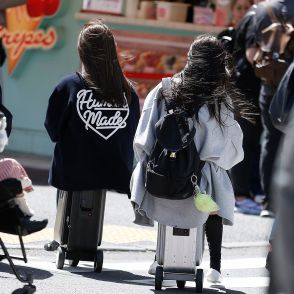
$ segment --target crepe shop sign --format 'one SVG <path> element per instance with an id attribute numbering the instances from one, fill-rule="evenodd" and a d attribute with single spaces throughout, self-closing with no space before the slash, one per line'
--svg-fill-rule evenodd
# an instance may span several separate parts
<path id="1" fill-rule="evenodd" d="M 10 57 L 13 59 L 18 59 L 26 49 L 43 49 L 47 50 L 53 48 L 57 41 L 57 33 L 55 29 L 51 27 L 46 30 L 27 31 L 27 32 L 18 31 L 10 32 L 4 27 L 0 27 L 0 38 L 2 39 L 3 45 L 11 52 Z"/>

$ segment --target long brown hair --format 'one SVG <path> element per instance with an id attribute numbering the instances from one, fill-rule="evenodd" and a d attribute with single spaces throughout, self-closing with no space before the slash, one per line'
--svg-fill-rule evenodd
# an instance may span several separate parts
<path id="1" fill-rule="evenodd" d="M 82 76 L 87 84 L 94 92 L 97 99 L 120 106 L 125 105 L 125 96 L 129 104 L 131 100 L 131 85 L 123 73 L 118 59 L 115 40 L 113 35 L 109 28 L 100 20 L 95 20 L 85 24 L 78 37 L 78 52 L 83 67 Z"/>
<path id="2" fill-rule="evenodd" d="M 215 118 L 221 126 L 225 125 L 221 117 L 221 110 L 222 106 L 233 112 L 234 114 L 248 119 L 252 121 L 254 116 L 252 115 L 253 107 L 249 102 L 245 101 L 243 96 L 234 85 L 230 74 L 231 66 L 231 61 L 230 56 L 226 51 L 222 44 L 216 37 L 209 35 L 201 35 L 196 38 L 189 49 L 187 62 L 185 68 L 179 73 L 172 78 L 172 84 L 170 96 L 170 102 L 174 107 L 183 109 L 191 116 L 195 114 L 198 122 L 198 111 L 203 105 L 207 105 L 211 117 Z"/>

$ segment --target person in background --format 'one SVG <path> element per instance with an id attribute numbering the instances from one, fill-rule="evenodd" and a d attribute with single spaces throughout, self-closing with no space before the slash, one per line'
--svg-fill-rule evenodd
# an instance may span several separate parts
<path id="1" fill-rule="evenodd" d="M 32 183 L 27 174 L 25 170 L 20 163 L 15 160 L 11 158 L 0 159 L 0 187 L 1 191 L 0 197 L 6 197 L 7 192 L 8 193 L 15 197 L 11 199 L 15 205 L 19 207 L 19 222 L 27 232 L 36 232 L 43 229 L 47 226 L 48 220 L 44 219 L 40 221 L 30 219 L 34 214 L 33 210 L 29 206 L 25 197 L 25 192 L 30 192 L 33 190 Z M 3 152 L 5 147 L 8 143 L 8 137 L 11 131 L 12 121 L 12 116 L 10 112 L 0 103 L 0 153 Z M 0 88 L 0 102 L 2 97 L 1 85 Z M 7 117 L 4 115 L 7 114 Z"/>
<path id="2" fill-rule="evenodd" d="M 252 1 L 254 0 L 231 0 L 231 13 L 232 15 L 231 22 L 230 26 L 235 27 L 237 27 L 239 24 L 241 20 L 254 2 Z"/>
<path id="3" fill-rule="evenodd" d="M 255 202 L 255 194 L 262 194 L 262 190 L 260 184 L 259 170 L 258 165 L 260 153 L 260 145 L 259 145 L 261 129 L 261 125 L 258 113 L 258 100 L 260 85 L 260 81 L 255 76 L 251 65 L 246 58 L 246 47 L 252 42 L 251 29 L 254 12 L 256 5 L 250 6 L 254 1 L 234 1 L 231 2 L 232 18 L 230 26 L 217 36 L 225 46 L 227 51 L 233 56 L 233 65 L 234 63 L 233 77 L 237 87 L 245 97 L 245 99 L 254 105 L 256 114 L 254 122 L 238 117 L 235 118 L 241 126 L 244 136 L 243 142 L 244 156 L 244 160 L 235 166 L 230 170 L 230 174 L 234 190 L 236 202 L 236 210 L 242 213 L 259 215 L 261 210 L 261 205 Z"/>
<path id="4" fill-rule="evenodd" d="M 123 74 L 118 57 L 115 39 L 110 29 L 101 20 L 94 20 L 85 25 L 79 34 L 77 47 L 82 66 L 81 71 L 69 75 L 63 78 L 54 89 L 49 99 L 45 122 L 46 129 L 51 139 L 55 144 L 54 153 L 49 174 L 49 183 L 58 189 L 65 191 L 114 190 L 120 193 L 131 195 L 129 186 L 133 165 L 133 140 L 140 114 L 139 99 L 130 82 Z M 44 246 L 47 251 L 57 250 L 58 245 L 54 240 Z M 83 176 L 78 175 L 82 172 Z"/>
<path id="5" fill-rule="evenodd" d="M 34 212 L 29 206 L 27 202 L 25 197 L 24 192 L 30 192 L 33 190 L 31 181 L 22 165 L 14 159 L 10 158 L 4 158 L 0 160 L 0 182 L 9 189 L 13 189 L 16 193 L 14 201 L 19 207 L 25 216 L 33 216 Z M 8 136 L 11 132 L 12 116 L 10 112 L 0 102 L 0 153 L 2 153 L 5 147 L 8 143 Z M 9 179 L 16 179 L 20 181 L 21 186 L 22 190 L 14 189 L 12 183 L 14 182 Z M 2 101 L 2 90 L 0 85 L 0 101 Z M 7 113 L 8 121 L 6 116 Z"/>
<path id="6" fill-rule="evenodd" d="M 232 0 L 231 3 L 231 20 L 227 28 L 223 31 L 218 34 L 218 39 L 222 40 L 225 46 L 227 51 L 231 54 L 233 54 L 234 50 L 235 33 L 235 29 L 239 24 L 241 20 L 253 3 L 253 0 Z"/>
<path id="7" fill-rule="evenodd" d="M 251 7 L 240 21 L 235 30 L 234 50 L 233 55 L 234 65 L 234 78 L 236 85 L 245 96 L 245 99 L 254 105 L 256 114 L 254 123 L 242 118 L 236 118 L 242 129 L 244 137 L 243 142 L 244 156 L 244 160 L 231 169 L 230 174 L 234 189 L 236 201 L 236 210 L 242 213 L 255 215 L 259 215 L 262 208 L 261 204 L 256 202 L 255 199 L 263 194 L 260 181 L 259 171 L 260 149 L 261 134 L 262 130 L 258 100 L 260 89 L 260 79 L 255 76 L 253 68 L 246 58 L 246 49 L 251 47 L 255 42 L 254 22 L 254 17 L 257 6 L 256 4 L 262 1 L 255 1 L 255 4 Z"/>
<path id="8" fill-rule="evenodd" d="M 239 105 L 246 104 L 238 94 L 233 86 L 231 77 L 230 58 L 222 43 L 214 37 L 209 35 L 202 35 L 197 37 L 190 47 L 187 62 L 183 70 L 172 77 L 170 94 L 165 98 L 176 108 L 183 109 L 195 118 L 194 125 L 196 129 L 195 142 L 201 160 L 205 162 L 200 183 L 200 190 L 212 196 L 220 208 L 217 214 L 211 215 L 196 210 L 192 197 L 179 201 L 156 198 L 146 191 L 144 183 L 144 178 L 146 161 L 156 141 L 155 130 L 155 124 L 167 112 L 161 99 L 162 87 L 161 83 L 150 92 L 146 98 L 134 140 L 134 149 L 138 163 L 133 173 L 131 185 L 131 199 L 134 209 L 135 218 L 134 223 L 141 225 L 153 225 L 154 220 L 161 224 L 183 228 L 190 228 L 200 226 L 206 222 L 205 228 L 210 254 L 210 268 L 207 274 L 207 281 L 218 284 L 221 280 L 221 251 L 223 224 L 233 225 L 233 221 L 235 200 L 231 182 L 226 171 L 243 159 L 242 138 L 242 132 L 239 125 L 234 119 L 234 113 L 246 117 L 246 110 Z"/>
<path id="9" fill-rule="evenodd" d="M 260 169 L 261 181 L 265 196 L 263 206 L 260 215 L 264 217 L 274 217 L 274 210 L 270 193 L 270 188 L 272 180 L 273 167 L 282 133 L 274 127 L 270 118 L 269 109 L 272 98 L 275 93 L 276 88 L 262 81 L 259 97 L 259 104 L 261 112 L 261 118 L 263 130 L 263 136 L 260 163 Z M 246 49 L 246 56 L 249 62 L 252 64 L 254 63 L 254 58 L 262 41 L 262 31 L 272 23 L 271 19 L 268 13 L 269 8 L 280 21 L 294 20 L 294 1 L 290 0 L 270 0 L 259 4 L 256 9 L 253 22 L 254 28 L 255 41 L 253 45 Z"/>
<path id="10" fill-rule="evenodd" d="M 286 157 L 288 161 L 288 156 L 291 163 L 291 155 L 284 144 L 288 144 L 293 134 L 290 129 L 294 126 L 293 120 L 291 123 L 291 116 L 294 100 L 294 62 L 292 62 L 283 77 L 272 100 L 270 107 L 270 117 L 274 126 L 283 132 L 283 140 L 281 140 L 280 153 L 279 151 L 275 163 L 275 174 L 271 188 L 271 192 L 274 197 L 276 211 L 280 203 L 284 205 L 288 202 L 290 206 L 294 204 L 290 201 L 283 198 L 289 196 L 288 191 L 291 188 L 288 181 L 285 188 L 282 183 L 284 170 L 286 165 L 285 162 Z M 270 290 L 271 294 L 276 293 L 277 289 L 284 288 L 277 285 L 281 282 L 278 274 L 275 270 L 275 263 L 273 263 L 273 255 L 282 254 L 276 250 L 286 249 L 283 245 L 279 245 L 279 249 L 276 248 L 276 242 L 278 245 L 281 240 L 276 237 L 281 236 L 280 232 L 278 233 L 277 228 L 281 231 L 284 228 L 280 228 L 279 219 L 285 208 L 281 211 L 276 212 L 278 215 L 273 224 L 269 240 L 269 249 L 266 260 L 266 267 L 271 275 Z M 289 145 L 293 149 L 293 143 Z M 287 155 L 283 155 L 285 150 Z M 273 276 L 277 274 L 277 278 Z M 287 196 L 283 194 L 286 192 Z M 279 201 L 281 197 L 283 200 Z"/>
<path id="11" fill-rule="evenodd" d="M 0 159 L 0 181 L 4 181 L 8 179 L 16 179 L 20 181 L 22 188 L 22 192 L 17 194 L 16 193 L 16 198 L 14 199 L 15 203 L 19 206 L 20 209 L 24 214 L 25 215 L 30 217 L 34 215 L 34 211 L 30 208 L 27 202 L 25 197 L 25 193 L 28 193 L 33 191 L 32 181 L 31 180 L 28 176 L 26 171 L 22 165 L 19 162 L 12 158 L 2 158 L 4 159 Z"/>

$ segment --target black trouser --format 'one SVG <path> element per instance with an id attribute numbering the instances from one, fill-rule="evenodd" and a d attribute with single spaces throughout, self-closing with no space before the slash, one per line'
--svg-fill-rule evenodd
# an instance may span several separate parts
<path id="1" fill-rule="evenodd" d="M 254 124 L 242 118 L 237 119 L 243 133 L 243 141 L 244 159 L 230 170 L 230 175 L 234 190 L 235 196 L 245 196 L 250 197 L 251 194 L 261 194 L 262 190 L 260 184 L 260 180 L 258 166 L 255 161 L 259 162 L 260 150 L 260 140 L 262 129 L 260 118 L 258 115 Z"/>
<path id="2" fill-rule="evenodd" d="M 260 164 L 260 168 L 261 182 L 267 202 L 270 202 L 270 190 L 272 178 L 273 171 L 273 167 L 275 162 L 277 152 L 282 134 L 281 132 L 274 127 L 271 121 L 269 112 L 269 108 L 273 95 L 265 95 L 262 91 L 259 98 L 259 102 L 261 111 L 261 117 L 263 129 L 262 146 L 261 151 Z"/>
<path id="3" fill-rule="evenodd" d="M 223 228 L 222 219 L 220 216 L 216 215 L 210 215 L 207 220 L 205 226 L 205 232 L 209 249 L 210 255 L 210 268 L 212 268 L 220 272 L 221 264 L 221 250 L 222 242 Z"/>

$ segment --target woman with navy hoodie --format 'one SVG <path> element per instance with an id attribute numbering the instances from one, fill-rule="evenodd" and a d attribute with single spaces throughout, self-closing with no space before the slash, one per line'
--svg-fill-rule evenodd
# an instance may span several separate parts
<path id="1" fill-rule="evenodd" d="M 45 123 L 47 131 L 51 139 L 55 144 L 54 154 L 49 175 L 49 183 L 58 189 L 68 191 L 103 190 L 114 190 L 121 193 L 130 194 L 129 184 L 133 165 L 133 140 L 140 114 L 138 97 L 133 89 L 131 84 L 123 74 L 118 58 L 114 36 L 108 27 L 97 19 L 85 25 L 78 36 L 78 51 L 81 63 L 81 71 L 70 75 L 62 79 L 55 88 L 49 100 Z"/>
<path id="2" fill-rule="evenodd" d="M 78 41 L 78 50 L 82 66 L 82 70 L 66 77 L 56 86 L 50 98 L 46 117 L 45 126 L 51 139 L 55 144 L 54 154 L 48 182 L 58 189 L 67 190 L 91 190 L 100 189 L 115 190 L 129 195 L 129 185 L 133 162 L 133 149 L 132 144 L 139 117 L 139 102 L 136 94 L 122 72 L 117 56 L 115 40 L 109 28 L 99 20 L 86 24 L 80 33 Z"/>

